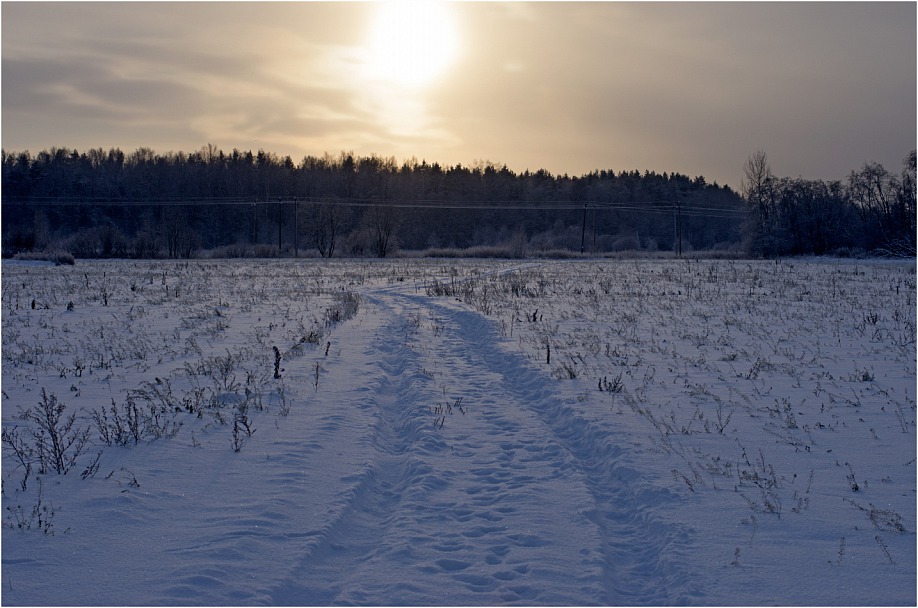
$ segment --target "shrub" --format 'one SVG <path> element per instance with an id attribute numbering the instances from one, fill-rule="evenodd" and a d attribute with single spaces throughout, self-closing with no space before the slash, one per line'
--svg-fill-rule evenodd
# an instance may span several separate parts
<path id="1" fill-rule="evenodd" d="M 98 431 L 100 440 L 110 446 L 114 445 L 125 446 L 130 443 L 137 444 L 143 435 L 141 424 L 141 413 L 137 405 L 130 399 L 120 408 L 112 398 L 111 407 L 112 416 L 110 420 L 104 408 L 93 411 L 92 417 Z"/>
<path id="2" fill-rule="evenodd" d="M 55 472 L 59 474 L 66 474 L 74 465 L 76 460 L 83 452 L 89 440 L 90 427 L 74 428 L 77 414 L 71 413 L 69 417 L 64 417 L 65 405 L 59 401 L 54 394 L 48 396 L 43 387 L 41 394 L 41 400 L 38 405 L 27 410 L 20 415 L 20 419 L 32 424 L 28 432 L 33 441 L 32 452 L 38 459 L 39 473 Z"/>

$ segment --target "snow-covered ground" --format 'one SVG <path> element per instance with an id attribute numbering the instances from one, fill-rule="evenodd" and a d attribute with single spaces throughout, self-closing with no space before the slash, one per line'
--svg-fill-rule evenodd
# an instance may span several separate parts
<path id="1" fill-rule="evenodd" d="M 2 263 L 2 603 L 8 605 L 309 605 L 313 604 L 438 605 L 669 605 L 914 605 L 916 601 L 916 355 L 914 262 L 769 261 L 273 261 L 81 262 L 71 267 Z M 64 441 L 56 451 L 42 423 Z"/>

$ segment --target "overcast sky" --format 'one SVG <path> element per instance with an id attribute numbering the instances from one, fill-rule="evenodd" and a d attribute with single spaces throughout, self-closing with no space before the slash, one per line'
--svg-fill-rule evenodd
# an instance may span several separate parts
<path id="1" fill-rule="evenodd" d="M 80 149 L 119 147 L 127 153 L 141 146 L 160 152 L 197 150 L 209 142 L 226 151 L 263 149 L 294 158 L 344 151 L 463 165 L 490 160 L 518 172 L 541 169 L 578 176 L 595 169 L 674 171 L 739 187 L 744 160 L 759 148 L 766 151 L 775 175 L 838 180 L 870 160 L 898 172 L 905 154 L 916 147 L 916 2 L 813 3 L 437 3 L 425 2 L 402 10 L 382 3 L 266 3 L 2 2 L 2 145 L 6 151 L 38 151 L 55 146 Z"/>

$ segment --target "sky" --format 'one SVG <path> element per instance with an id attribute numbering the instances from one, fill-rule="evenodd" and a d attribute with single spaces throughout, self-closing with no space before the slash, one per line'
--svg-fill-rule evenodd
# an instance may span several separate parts
<path id="1" fill-rule="evenodd" d="M 916 142 L 916 2 L 733 3 L 493 2 L 6 2 L 2 4 L 1 138 L 4 151 L 38 151 L 52 147 L 193 152 L 210 143 L 223 150 L 264 150 L 294 159 L 346 152 L 469 166 L 488 161 L 518 171 L 545 169 L 554 174 L 582 175 L 594 170 L 676 172 L 739 188 L 745 159 L 763 149 L 777 176 L 841 180 L 867 162 L 878 162 L 896 173 Z"/>

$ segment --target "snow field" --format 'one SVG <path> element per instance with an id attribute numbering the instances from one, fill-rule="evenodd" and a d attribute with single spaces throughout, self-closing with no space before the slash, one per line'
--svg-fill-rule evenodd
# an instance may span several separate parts
<path id="1" fill-rule="evenodd" d="M 595 262 L 273 261 L 252 262 L 86 262 L 73 267 L 3 264 L 3 602 L 9 604 L 528 604 L 914 604 L 915 600 L 915 264 L 891 263 L 668 261 Z M 42 388 L 78 416 L 74 427 L 90 429 L 90 440 L 67 475 L 25 472 L 6 439 L 12 429 L 29 438 L 21 412 L 39 404 Z M 125 412 L 131 403 L 139 407 L 141 439 L 107 446 L 92 412 Z"/>
<path id="2" fill-rule="evenodd" d="M 469 280 L 458 291 L 464 302 L 490 314 L 517 350 L 579 396 L 581 414 L 595 424 L 626 429 L 619 444 L 649 465 L 640 468 L 683 499 L 662 506 L 668 520 L 683 523 L 693 538 L 693 562 L 707 565 L 705 603 L 867 604 L 914 603 L 915 439 L 915 300 L 914 264 L 811 262 L 638 262 L 611 264 L 601 262 L 545 266 Z"/>

